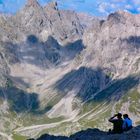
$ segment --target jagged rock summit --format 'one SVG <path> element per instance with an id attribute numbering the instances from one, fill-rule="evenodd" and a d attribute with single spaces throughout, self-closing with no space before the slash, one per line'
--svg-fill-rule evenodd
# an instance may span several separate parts
<path id="1" fill-rule="evenodd" d="M 55 10 L 58 10 L 58 3 L 55 1 L 53 1 L 49 3 L 45 6 L 47 10 L 47 8 L 51 8 Z"/>
<path id="2" fill-rule="evenodd" d="M 37 0 L 27 0 L 26 6 L 33 6 L 34 7 L 39 6 L 39 4 Z"/>

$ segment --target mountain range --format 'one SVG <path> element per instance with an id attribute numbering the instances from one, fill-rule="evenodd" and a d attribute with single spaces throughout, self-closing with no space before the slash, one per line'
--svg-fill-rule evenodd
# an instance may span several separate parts
<path id="1" fill-rule="evenodd" d="M 140 112 L 139 108 L 140 98 L 140 22 L 140 15 L 135 15 L 122 11 L 118 11 L 109 15 L 106 19 L 99 19 L 83 13 L 78 13 L 68 10 L 59 10 L 56 2 L 52 2 L 43 7 L 35 0 L 28 0 L 25 6 L 14 15 L 0 15 L 0 117 L 0 133 L 3 138 L 24 139 L 23 137 L 36 138 L 45 133 L 56 135 L 63 135 L 68 136 L 76 132 L 90 128 L 98 128 L 106 131 L 111 127 L 107 119 L 116 112 L 128 113 L 133 120 L 135 125 L 140 124 Z"/>

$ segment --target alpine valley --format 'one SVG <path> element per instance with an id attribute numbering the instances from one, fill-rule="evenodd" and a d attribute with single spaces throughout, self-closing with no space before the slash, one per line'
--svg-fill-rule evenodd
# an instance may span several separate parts
<path id="1" fill-rule="evenodd" d="M 135 126 L 140 124 L 140 15 L 134 15 L 130 13 L 122 11 L 118 11 L 109 15 L 106 19 L 102 19 L 82 13 L 77 13 L 73 11 L 58 9 L 57 2 L 52 2 L 43 7 L 35 0 L 27 0 L 26 5 L 14 15 L 0 14 L 0 136 L 0 140 L 20 140 L 28 138 L 36 138 L 43 134 L 62 135 L 69 136 L 79 131 L 89 128 L 98 128 L 106 131 L 111 127 L 107 119 L 117 112 L 128 113 L 133 120 Z"/>

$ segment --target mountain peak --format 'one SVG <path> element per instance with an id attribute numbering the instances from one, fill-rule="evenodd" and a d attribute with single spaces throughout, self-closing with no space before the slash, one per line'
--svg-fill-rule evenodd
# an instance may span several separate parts
<path id="1" fill-rule="evenodd" d="M 34 7 L 39 5 L 38 1 L 36 0 L 27 0 L 27 4 L 25 5 L 29 6 L 33 6 Z"/>
<path id="2" fill-rule="evenodd" d="M 50 8 L 56 10 L 58 10 L 58 5 L 56 1 L 55 1 L 48 3 L 46 7 L 45 5 L 45 8 Z"/>
<path id="3" fill-rule="evenodd" d="M 125 11 L 119 10 L 119 11 L 112 13 L 108 16 L 107 20 L 111 22 L 112 23 L 125 23 L 126 19 L 129 17 L 131 17 L 131 14 Z"/>
<path id="4" fill-rule="evenodd" d="M 115 12 L 110 14 L 108 17 L 108 19 L 113 18 L 124 17 L 128 17 L 132 15 L 132 14 L 129 13 L 129 12 L 121 10 L 119 10 Z"/>

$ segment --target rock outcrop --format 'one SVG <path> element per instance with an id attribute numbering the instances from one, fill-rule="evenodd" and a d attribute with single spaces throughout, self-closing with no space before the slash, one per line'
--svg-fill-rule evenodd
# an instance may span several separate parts
<path id="1" fill-rule="evenodd" d="M 91 140 L 139 140 L 140 134 L 140 126 L 136 126 L 138 127 L 134 128 L 131 130 L 127 132 L 125 132 L 122 134 L 118 134 L 108 135 L 107 132 L 100 131 L 99 129 L 89 129 L 79 132 L 78 132 L 75 134 L 69 137 L 59 136 L 54 136 L 48 135 L 46 134 L 41 136 L 40 138 L 39 138 L 35 140 L 86 140 L 84 139 Z M 32 140 L 34 140 L 33 138 Z"/>

